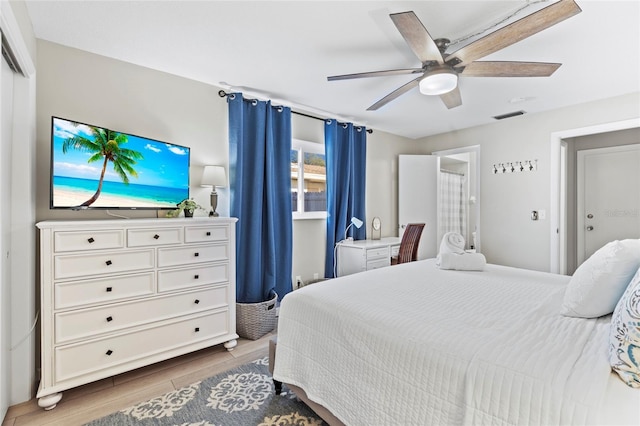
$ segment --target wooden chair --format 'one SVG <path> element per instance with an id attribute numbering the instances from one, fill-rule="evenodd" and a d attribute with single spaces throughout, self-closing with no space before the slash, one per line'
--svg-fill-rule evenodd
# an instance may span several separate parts
<path id="1" fill-rule="evenodd" d="M 407 226 L 402 237 L 399 249 L 398 256 L 394 256 L 390 259 L 392 265 L 409 262 L 417 260 L 417 254 L 420 240 L 425 224 L 423 223 L 409 223 Z"/>

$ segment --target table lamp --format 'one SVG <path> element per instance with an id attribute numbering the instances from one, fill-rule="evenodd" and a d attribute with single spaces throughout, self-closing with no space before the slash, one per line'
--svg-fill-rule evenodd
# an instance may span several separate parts
<path id="1" fill-rule="evenodd" d="M 203 172 L 201 182 L 202 187 L 211 186 L 212 190 L 210 196 L 211 211 L 209 213 L 209 217 L 218 217 L 219 215 L 216 211 L 218 199 L 216 190 L 216 186 L 226 186 L 226 177 L 225 168 L 222 166 L 208 165 L 203 167 Z"/>
<path id="2" fill-rule="evenodd" d="M 363 223 L 364 222 L 356 217 L 352 217 L 350 223 L 345 230 L 345 240 L 348 240 L 347 236 L 347 232 L 351 226 L 354 226 L 359 229 L 360 228 L 362 227 Z"/>

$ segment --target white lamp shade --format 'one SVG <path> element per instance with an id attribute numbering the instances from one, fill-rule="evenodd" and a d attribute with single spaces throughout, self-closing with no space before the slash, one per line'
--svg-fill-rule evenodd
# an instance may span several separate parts
<path id="1" fill-rule="evenodd" d="M 356 228 L 360 229 L 364 222 L 356 217 L 352 217 L 351 220 L 351 224 L 353 224 Z"/>
<path id="2" fill-rule="evenodd" d="M 223 166 L 204 166 L 201 181 L 201 186 L 218 186 L 218 187 L 227 185 L 225 169 Z"/>

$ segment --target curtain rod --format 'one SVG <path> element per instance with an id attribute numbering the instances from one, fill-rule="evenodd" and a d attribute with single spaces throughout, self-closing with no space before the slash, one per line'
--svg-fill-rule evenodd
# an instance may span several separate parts
<path id="1" fill-rule="evenodd" d="M 445 173 L 457 175 L 461 176 L 465 176 L 465 174 L 463 173 L 458 172 L 445 169 L 440 169 L 440 171 Z"/>
<path id="2" fill-rule="evenodd" d="M 292 108 L 291 113 L 295 114 L 318 120 L 322 121 L 326 121 L 330 119 L 326 118 L 323 118 L 296 111 L 295 112 Z M 229 96 L 229 94 L 223 90 L 218 90 L 218 95 L 223 98 Z M 374 130 L 370 129 L 366 129 L 366 133 L 372 134 Z M 356 126 L 359 127 L 365 127 L 363 126 Z"/>

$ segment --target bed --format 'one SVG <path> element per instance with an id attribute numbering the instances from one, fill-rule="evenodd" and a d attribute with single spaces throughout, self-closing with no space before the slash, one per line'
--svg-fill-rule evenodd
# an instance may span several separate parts
<path id="1" fill-rule="evenodd" d="M 312 407 L 325 409 L 335 417 L 329 422 L 353 425 L 508 424 L 640 424 L 640 390 L 625 385 L 611 370 L 608 357 L 610 315 L 594 319 L 572 318 L 558 314 L 570 277 L 488 264 L 482 272 L 440 270 L 430 259 L 351 275 L 308 286 L 287 295 L 281 303 L 278 325 L 278 339 L 273 378 L 292 386 L 311 401 Z"/>

